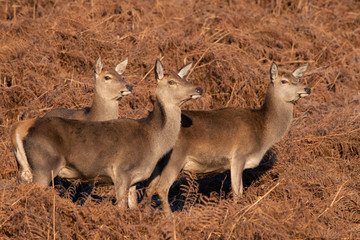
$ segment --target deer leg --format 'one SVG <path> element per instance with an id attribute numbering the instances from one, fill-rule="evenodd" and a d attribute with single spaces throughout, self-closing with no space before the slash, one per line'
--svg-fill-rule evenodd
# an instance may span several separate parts
<path id="1" fill-rule="evenodd" d="M 159 183 L 161 176 L 162 170 L 164 170 L 159 168 L 161 167 L 157 166 L 156 166 L 154 170 L 152 175 L 151 176 L 148 180 L 148 187 L 145 192 L 145 196 L 151 199 L 151 198 L 157 191 L 157 187 Z"/>
<path id="2" fill-rule="evenodd" d="M 157 183 L 156 189 L 160 199 L 161 200 L 163 205 L 164 205 L 164 209 L 167 213 L 171 213 L 171 209 L 168 200 L 168 196 L 169 190 L 171 186 L 175 181 L 178 177 L 181 171 L 185 164 L 185 158 L 183 149 L 174 148 L 168 163 L 165 167 L 161 173 Z"/>
<path id="3" fill-rule="evenodd" d="M 243 184 L 242 175 L 244 168 L 245 164 L 245 160 L 244 157 L 235 156 L 231 161 L 231 180 L 232 190 L 234 194 L 234 199 L 237 200 L 243 193 Z"/>
<path id="4" fill-rule="evenodd" d="M 126 209 L 127 207 L 127 201 L 126 194 L 128 191 L 128 190 L 125 184 L 114 184 L 116 193 L 116 198 L 118 202 L 118 206 L 121 208 Z"/>
<path id="5" fill-rule="evenodd" d="M 52 166 L 51 168 L 41 169 L 37 169 L 35 168 L 33 172 L 33 182 L 34 182 L 38 183 L 44 187 L 48 187 L 52 180 L 52 179 L 56 177 L 58 174 L 61 168 L 61 166 Z"/>
<path id="6" fill-rule="evenodd" d="M 59 157 L 47 155 L 46 157 L 42 157 L 36 158 L 36 163 L 34 160 L 33 167 L 33 182 L 37 183 L 43 186 L 44 187 L 48 187 L 51 182 L 52 178 L 55 178 L 58 174 L 61 168 L 61 165 Z M 46 158 L 46 161 L 42 160 Z"/>
<path id="7" fill-rule="evenodd" d="M 40 171 L 34 171 L 33 178 L 33 182 L 35 182 L 39 184 L 43 187 L 47 187 L 51 181 L 51 170 L 50 172 Z"/>
<path id="8" fill-rule="evenodd" d="M 113 176 L 113 181 L 115 189 L 117 202 L 119 207 L 125 209 L 129 206 L 127 206 L 128 191 L 129 193 L 130 183 L 129 178 L 125 173 L 120 171 L 121 172 L 119 172 Z"/>
<path id="9" fill-rule="evenodd" d="M 21 154 L 23 153 L 18 149 L 17 150 L 13 148 L 13 150 L 17 163 L 19 170 L 18 179 L 19 183 L 24 182 L 29 183 L 33 181 L 33 175 L 31 171 L 31 169 L 26 158 L 25 154 Z"/>
<path id="10" fill-rule="evenodd" d="M 130 209 L 135 209 L 137 205 L 137 194 L 136 185 L 134 185 L 130 187 L 128 194 L 128 204 Z"/>
<path id="11" fill-rule="evenodd" d="M 166 165 L 168 164 L 173 150 L 171 150 L 171 151 L 161 158 L 155 167 L 150 177 L 147 181 L 147 185 L 148 187 L 145 192 L 145 196 L 150 197 L 151 200 L 151 198 L 156 191 L 156 187 L 157 187 L 162 173 Z"/>

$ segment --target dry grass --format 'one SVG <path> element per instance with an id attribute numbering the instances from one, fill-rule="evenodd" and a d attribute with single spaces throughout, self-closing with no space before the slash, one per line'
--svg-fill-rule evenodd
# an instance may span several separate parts
<path id="1" fill-rule="evenodd" d="M 94 0 L 88 1 L 2 0 L 0 4 L 0 156 L 0 237 L 15 239 L 205 239 L 257 239 L 360 238 L 360 158 L 360 116 L 360 67 L 360 4 L 358 0 L 330 1 L 289 0 L 285 1 L 217 1 L 129 1 Z M 92 67 L 98 55 L 102 56 L 105 65 L 114 66 L 128 55 L 130 63 L 124 75 L 135 87 L 134 93 L 120 101 L 121 117 L 141 118 L 152 108 L 149 98 L 153 94 L 155 83 L 151 69 L 156 58 L 163 57 L 164 68 L 175 70 L 182 66 L 184 62 L 193 61 L 196 67 L 188 79 L 204 88 L 206 93 L 200 100 L 189 102 L 183 109 L 212 109 L 226 106 L 257 107 L 261 105 L 269 80 L 268 71 L 271 61 L 275 61 L 283 68 L 291 69 L 308 62 L 310 67 L 304 81 L 313 91 L 308 98 L 300 100 L 295 109 L 295 118 L 288 134 L 273 148 L 275 162 L 270 170 L 259 169 L 250 171 L 244 176 L 248 181 L 244 197 L 236 204 L 228 197 L 229 177 L 224 175 L 197 180 L 190 176 L 190 184 L 172 188 L 172 199 L 181 195 L 182 207 L 170 217 L 163 216 L 162 211 L 145 204 L 135 210 L 121 211 L 112 202 L 113 188 L 96 188 L 94 194 L 106 196 L 101 202 L 92 197 L 83 198 L 79 204 L 66 197 L 75 189 L 62 190 L 63 198 L 52 187 L 44 190 L 33 184 L 16 184 L 15 179 L 17 172 L 16 162 L 12 153 L 8 134 L 9 126 L 16 121 L 41 116 L 50 109 L 59 107 L 78 108 L 90 105 L 93 88 Z"/>

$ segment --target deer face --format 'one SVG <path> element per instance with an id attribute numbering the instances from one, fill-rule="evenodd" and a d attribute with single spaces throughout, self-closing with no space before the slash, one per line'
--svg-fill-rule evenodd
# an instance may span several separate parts
<path id="1" fill-rule="evenodd" d="M 307 68 L 307 65 L 301 67 L 297 69 L 291 73 L 279 73 L 277 65 L 274 63 L 272 63 L 270 70 L 271 81 L 274 86 L 276 96 L 286 102 L 295 103 L 301 98 L 307 96 L 311 93 L 311 89 L 299 82 L 299 78 L 302 77 Z"/>
<path id="2" fill-rule="evenodd" d="M 122 75 L 125 70 L 128 61 L 127 59 L 116 66 L 115 69 L 104 69 L 102 64 L 100 56 L 96 62 L 95 69 L 95 89 L 98 95 L 105 99 L 110 100 L 119 100 L 123 97 L 131 93 L 133 88 L 132 85 L 128 84 Z"/>
<path id="3" fill-rule="evenodd" d="M 158 86 L 156 92 L 157 96 L 169 103 L 180 106 L 185 102 L 191 99 L 195 99 L 200 97 L 203 93 L 203 89 L 188 82 L 185 79 L 189 72 L 192 66 L 191 62 L 180 69 L 177 73 L 173 73 L 168 75 L 164 75 L 163 71 L 163 67 L 160 61 L 157 59 L 155 67 L 155 76 L 157 80 Z"/>

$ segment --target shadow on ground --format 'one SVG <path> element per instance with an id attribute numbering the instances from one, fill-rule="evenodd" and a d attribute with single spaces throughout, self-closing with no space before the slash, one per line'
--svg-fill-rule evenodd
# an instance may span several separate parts
<path id="1" fill-rule="evenodd" d="M 180 211 L 183 209 L 186 198 L 186 193 L 191 187 L 190 185 L 195 182 L 196 188 L 196 198 L 195 202 L 196 204 L 200 203 L 200 196 L 203 195 L 209 197 L 213 194 L 216 194 L 225 198 L 231 197 L 231 188 L 230 171 L 226 171 L 223 173 L 199 177 L 192 178 L 188 176 L 182 177 L 173 184 L 169 192 L 169 201 L 171 204 L 172 211 Z M 70 199 L 75 203 L 82 205 L 86 201 L 89 196 L 95 201 L 99 203 L 107 197 L 94 194 L 92 194 L 94 188 L 90 185 L 82 184 L 78 181 L 73 183 L 58 177 L 54 179 L 55 186 L 58 190 L 61 197 L 65 197 Z M 263 158 L 258 167 L 244 170 L 243 175 L 243 180 L 245 192 L 247 187 L 251 186 L 256 181 L 264 174 L 274 166 L 276 159 L 276 153 L 273 151 L 269 151 Z M 152 207 L 157 208 L 161 205 L 161 203 L 156 195 L 152 197 Z M 137 190 L 144 193 L 145 184 L 140 182 L 137 186 Z M 143 194 L 139 194 L 138 202 L 143 201 Z M 116 200 L 113 196 L 112 202 L 115 204 Z"/>

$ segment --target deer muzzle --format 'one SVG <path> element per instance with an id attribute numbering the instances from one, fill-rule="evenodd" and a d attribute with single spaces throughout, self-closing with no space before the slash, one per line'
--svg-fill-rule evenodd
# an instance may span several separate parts
<path id="1" fill-rule="evenodd" d="M 129 84 L 126 84 L 126 89 L 128 90 L 121 91 L 121 95 L 124 96 L 131 94 L 133 89 L 133 86 Z"/>
<path id="2" fill-rule="evenodd" d="M 310 95 L 311 91 L 311 89 L 307 87 L 306 88 L 305 86 L 304 91 L 303 93 L 299 93 L 299 95 L 302 99 L 302 97 L 306 97 L 306 96 Z"/>
<path id="3" fill-rule="evenodd" d="M 199 87 L 198 87 L 195 89 L 196 93 L 196 94 L 191 95 L 191 98 L 194 99 L 199 98 L 203 93 L 203 89 Z"/>

